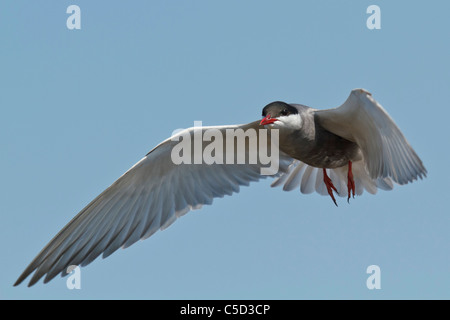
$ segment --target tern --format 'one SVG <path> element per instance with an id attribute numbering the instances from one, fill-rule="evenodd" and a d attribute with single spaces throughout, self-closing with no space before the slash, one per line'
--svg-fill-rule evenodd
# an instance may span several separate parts
<path id="1" fill-rule="evenodd" d="M 200 131 L 212 130 L 225 134 L 229 129 L 256 130 L 266 129 L 273 136 L 275 129 L 278 134 L 279 170 L 270 176 L 276 178 L 271 186 L 282 186 L 287 191 L 298 189 L 305 194 L 316 192 L 323 195 L 329 195 L 336 206 L 335 194 L 349 199 L 362 194 L 364 190 L 374 195 L 378 189 L 391 190 L 395 183 L 401 185 L 426 177 L 427 172 L 421 160 L 392 119 L 381 105 L 365 89 L 354 89 L 342 106 L 332 109 L 320 110 L 297 104 L 290 104 L 279 101 L 273 102 L 264 107 L 262 114 L 263 119 L 242 125 L 190 128 L 177 134 L 194 137 Z M 104 259 L 120 247 L 125 248 L 139 240 L 148 238 L 158 230 L 167 228 L 179 217 L 206 204 L 211 204 L 214 198 L 238 192 L 240 187 L 269 176 L 261 174 L 262 161 L 230 164 L 226 163 L 175 164 L 170 157 L 178 140 L 171 137 L 158 145 L 76 215 L 41 251 L 19 277 L 14 286 L 18 285 L 34 272 L 28 286 L 32 286 L 44 276 L 44 283 L 50 282 L 57 274 L 67 275 L 67 267 L 76 265 L 85 266 L 102 254 Z M 242 152 L 251 153 L 248 142 Z M 204 143 L 200 152 L 206 148 Z"/>

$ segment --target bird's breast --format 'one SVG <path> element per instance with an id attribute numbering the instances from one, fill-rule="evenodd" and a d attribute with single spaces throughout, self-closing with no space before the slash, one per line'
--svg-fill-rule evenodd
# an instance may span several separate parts
<path id="1" fill-rule="evenodd" d="M 321 168 L 335 168 L 347 165 L 349 161 L 356 161 L 362 158 L 360 150 L 357 144 L 327 131 L 319 130 L 312 135 L 307 135 L 297 132 L 293 132 L 284 136 L 280 137 L 280 150 L 286 153 L 290 156 L 311 166 Z"/>

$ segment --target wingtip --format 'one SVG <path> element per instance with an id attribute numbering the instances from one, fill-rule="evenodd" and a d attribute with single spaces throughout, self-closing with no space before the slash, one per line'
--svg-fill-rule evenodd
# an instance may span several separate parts
<path id="1" fill-rule="evenodd" d="M 19 276 L 19 277 L 13 285 L 15 287 L 16 287 L 22 283 L 26 278 L 29 275 L 25 275 L 23 274 Z"/>
<path id="2" fill-rule="evenodd" d="M 372 93 L 367 90 L 363 88 L 356 88 L 352 90 L 351 93 L 357 95 L 362 94 L 366 94 L 370 96 L 372 96 Z"/>
<path id="3" fill-rule="evenodd" d="M 19 285 L 35 271 L 35 268 L 32 263 L 26 268 L 18 278 L 14 284 L 13 286 L 15 287 Z M 32 286 L 33 284 L 37 282 L 37 281 L 32 282 L 35 277 L 35 275 L 34 274 L 29 284 L 28 283 L 28 287 Z M 38 278 L 37 280 L 39 280 Z"/>
<path id="4" fill-rule="evenodd" d="M 18 281 L 17 279 L 16 281 L 13 285 L 13 287 L 17 287 L 18 286 L 24 281 L 26 277 L 24 278 L 19 277 Z M 29 287 L 33 286 L 36 282 L 36 281 L 34 282 L 30 281 L 27 285 L 27 287 Z"/>

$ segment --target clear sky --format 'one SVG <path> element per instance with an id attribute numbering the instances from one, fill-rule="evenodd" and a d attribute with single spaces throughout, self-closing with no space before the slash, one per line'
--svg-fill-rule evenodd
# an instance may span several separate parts
<path id="1" fill-rule="evenodd" d="M 2 1 L 0 5 L 0 126 L 1 166 L 0 201 L 0 299 L 128 299 L 333 299 L 450 298 L 449 146 L 450 29 L 448 1 L 213 1 L 108 1 Z M 198 119 L 205 125 L 238 124 L 261 119 L 261 108 L 275 99 L 321 108 L 336 107 L 345 101 L 352 88 L 369 89 L 395 120 L 428 169 L 427 179 L 373 196 L 367 193 L 349 202 L 341 197 L 337 208 L 328 197 L 271 189 L 269 179 L 241 189 L 239 194 L 215 200 L 213 205 L 187 214 L 166 230 L 81 269 L 81 290 L 67 290 L 66 279 L 58 277 L 48 284 L 11 286 L 30 261 L 73 216 L 157 144 L 171 135 L 173 129 L 190 127 Z M 67 7 L 76 3 L 81 9 L 81 30 L 70 30 L 66 27 Z M 381 30 L 368 30 L 366 8 L 375 3 L 381 8 Z M 381 290 L 368 290 L 366 267 L 377 264 L 381 270 Z"/>

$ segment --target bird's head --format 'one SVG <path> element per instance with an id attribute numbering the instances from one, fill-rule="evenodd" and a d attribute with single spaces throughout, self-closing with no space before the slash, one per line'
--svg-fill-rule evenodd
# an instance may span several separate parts
<path id="1" fill-rule="evenodd" d="M 300 129 L 301 125 L 301 119 L 299 114 L 298 109 L 291 105 L 284 102 L 279 101 L 275 101 L 267 105 L 263 108 L 262 114 L 263 118 L 260 123 L 260 125 L 270 125 L 271 128 L 276 128 L 280 129 L 283 128 L 296 129 Z"/>

